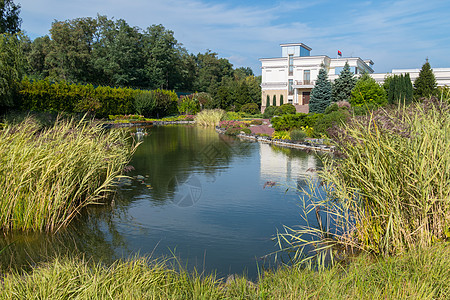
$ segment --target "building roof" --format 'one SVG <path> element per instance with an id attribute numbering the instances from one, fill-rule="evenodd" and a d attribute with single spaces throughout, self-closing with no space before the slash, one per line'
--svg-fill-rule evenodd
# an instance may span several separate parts
<path id="1" fill-rule="evenodd" d="M 288 46 L 301 46 L 306 49 L 310 51 L 313 49 L 308 46 L 302 43 L 283 43 L 285 44 L 280 44 L 281 47 Z"/>

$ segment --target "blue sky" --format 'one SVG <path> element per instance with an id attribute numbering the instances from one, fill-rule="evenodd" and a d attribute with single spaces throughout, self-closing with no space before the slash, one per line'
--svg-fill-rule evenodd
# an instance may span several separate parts
<path id="1" fill-rule="evenodd" d="M 118 19 L 124 19 L 131 25 L 144 29 L 153 24 L 162 24 L 168 29 L 174 31 L 176 39 L 183 44 L 188 51 L 193 53 L 204 52 L 209 49 L 230 60 L 235 67 L 250 66 L 258 76 L 261 72 L 259 58 L 278 57 L 282 54 L 279 44 L 289 42 L 302 42 L 312 48 L 311 55 L 327 55 L 335 58 L 338 50 L 342 51 L 344 57 L 354 56 L 374 60 L 374 72 L 381 73 L 400 68 L 420 68 L 428 56 L 432 67 L 450 67 L 450 1 L 446 0 L 337 1 L 319 0 L 300 1 L 232 0 L 227 1 L 201 0 L 75 0 L 68 1 L 55 0 L 14 0 L 21 5 L 22 29 L 32 38 L 48 34 L 52 22 L 80 17 L 95 17 L 97 13 Z"/>

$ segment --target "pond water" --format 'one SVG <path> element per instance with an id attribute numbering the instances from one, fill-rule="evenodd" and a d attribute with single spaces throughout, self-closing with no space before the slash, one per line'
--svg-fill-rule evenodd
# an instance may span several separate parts
<path id="1" fill-rule="evenodd" d="M 90 208 L 68 228 L 54 235 L 40 234 L 10 234 L 0 237 L 0 248 L 10 245 L 0 256 L 2 266 L 22 267 L 44 260 L 57 254 L 82 254 L 107 263 L 122 257 L 126 258 L 134 255 L 177 256 L 181 264 L 190 270 L 194 268 L 207 273 L 216 272 L 220 278 L 233 273 L 245 273 L 251 278 L 255 278 L 260 267 L 273 264 L 273 257 L 263 257 L 278 250 L 273 239 L 278 231 L 282 231 L 284 225 L 293 226 L 302 224 L 299 194 L 295 188 L 304 182 L 304 177 L 312 174 L 306 170 L 319 167 L 320 160 L 317 154 L 309 154 L 300 150 L 275 147 L 267 144 L 242 141 L 236 138 L 217 134 L 214 129 L 191 126 L 161 126 L 147 128 L 148 135 L 144 137 L 130 164 L 135 169 L 127 173 L 132 179 L 123 180 L 112 204 Z M 269 181 L 281 184 L 274 187 L 263 187 Z"/>

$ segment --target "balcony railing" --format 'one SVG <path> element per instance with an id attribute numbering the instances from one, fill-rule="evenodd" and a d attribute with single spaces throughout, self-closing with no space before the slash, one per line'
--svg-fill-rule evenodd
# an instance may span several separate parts
<path id="1" fill-rule="evenodd" d="M 311 80 L 296 80 L 295 83 L 295 85 L 314 85 L 315 83 L 315 81 Z"/>

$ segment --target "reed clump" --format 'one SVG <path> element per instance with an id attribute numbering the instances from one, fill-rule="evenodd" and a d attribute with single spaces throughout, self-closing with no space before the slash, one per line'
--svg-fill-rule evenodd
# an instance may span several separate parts
<path id="1" fill-rule="evenodd" d="M 196 115 L 194 119 L 196 123 L 197 124 L 201 126 L 217 126 L 222 119 L 223 119 L 226 114 L 224 110 L 220 109 L 205 109 Z"/>
<path id="2" fill-rule="evenodd" d="M 98 203 L 107 196 L 114 184 L 114 179 L 120 175 L 124 167 L 129 161 L 134 150 L 127 141 L 126 133 L 118 130 L 104 130 L 98 122 L 82 120 L 57 120 L 54 125 L 47 128 L 41 128 L 33 118 L 29 117 L 17 125 L 7 125 L 0 133 L 0 202 L 0 228 L 4 230 L 57 231 L 60 227 L 67 225 L 80 211 L 84 207 L 90 204 Z"/>
<path id="3" fill-rule="evenodd" d="M 322 255 L 327 252 L 336 258 L 335 253 L 366 252 L 383 255 L 397 255 L 419 247 L 424 248 L 436 242 L 450 239 L 450 109 L 448 104 L 437 99 L 431 99 L 421 103 L 415 103 L 408 106 L 400 106 L 395 109 L 380 109 L 367 116 L 354 118 L 343 127 L 334 130 L 333 138 L 337 143 L 340 158 L 325 160 L 323 169 L 319 174 L 327 196 L 320 198 L 319 194 L 310 193 L 309 197 L 311 201 L 306 207 L 306 214 L 316 212 L 319 220 L 314 226 L 306 226 L 300 229 L 286 228 L 286 233 L 278 236 L 280 244 L 287 242 L 285 248 L 296 249 L 298 255 L 314 252 Z M 315 237 L 311 240 L 304 236 Z"/>

